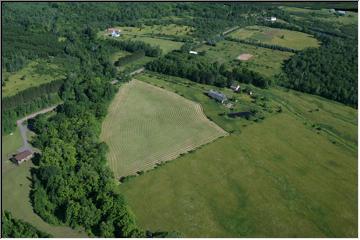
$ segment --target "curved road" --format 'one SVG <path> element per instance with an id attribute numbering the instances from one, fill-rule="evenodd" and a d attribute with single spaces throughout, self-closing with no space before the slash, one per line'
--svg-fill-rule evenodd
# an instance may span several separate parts
<path id="1" fill-rule="evenodd" d="M 26 135 L 27 129 L 27 125 L 26 127 L 23 123 L 29 119 L 36 117 L 37 115 L 46 113 L 51 111 L 55 109 L 59 104 L 52 106 L 41 110 L 33 113 L 23 118 L 18 120 L 16 123 L 20 131 L 21 136 L 23 141 L 23 146 L 17 151 L 20 152 L 26 150 L 32 150 L 27 138 L 27 133 Z"/>

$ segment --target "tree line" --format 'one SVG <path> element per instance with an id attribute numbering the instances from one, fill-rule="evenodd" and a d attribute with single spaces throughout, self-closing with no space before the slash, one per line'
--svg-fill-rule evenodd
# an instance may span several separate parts
<path id="1" fill-rule="evenodd" d="M 187 52 L 173 51 L 164 56 L 146 64 L 146 68 L 151 71 L 157 72 L 169 75 L 181 77 L 189 79 L 195 82 L 218 86 L 219 87 L 229 87 L 234 80 L 245 83 L 250 83 L 262 88 L 268 88 L 271 84 L 271 80 L 266 78 L 255 72 L 244 68 L 240 66 L 234 68 L 230 68 L 224 64 L 220 64 L 216 62 L 210 62 L 204 57 L 197 55 L 188 54 Z"/>
<path id="2" fill-rule="evenodd" d="M 109 39 L 111 40 L 106 40 L 109 44 L 119 49 L 126 51 L 132 52 L 136 52 L 143 51 L 146 56 L 152 57 L 156 57 L 161 55 L 162 51 L 159 46 L 152 46 L 149 44 L 141 41 L 131 40 L 117 40 Z"/>
<path id="3" fill-rule="evenodd" d="M 124 56 L 125 57 L 121 57 L 116 61 L 115 61 L 114 65 L 118 67 L 137 60 L 145 56 L 145 52 L 143 51 L 137 51 L 132 54 Z"/>
<path id="4" fill-rule="evenodd" d="M 19 219 L 13 218 L 13 217 L 10 212 L 6 211 L 5 210 L 2 214 L 2 237 L 9 238 L 48 238 L 53 236 L 49 234 L 41 231 L 36 228 L 30 224 L 26 222 Z"/>
<path id="5" fill-rule="evenodd" d="M 226 40 L 241 43 L 247 44 L 269 49 L 281 51 L 288 52 L 296 53 L 300 51 L 292 48 L 276 45 L 268 44 L 251 40 L 239 39 L 230 36 L 226 36 L 225 39 Z"/>

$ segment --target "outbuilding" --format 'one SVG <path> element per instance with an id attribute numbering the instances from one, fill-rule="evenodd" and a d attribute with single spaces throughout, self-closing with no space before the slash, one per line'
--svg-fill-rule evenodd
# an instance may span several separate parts
<path id="1" fill-rule="evenodd" d="M 198 55 L 198 52 L 196 51 L 189 51 L 190 54 Z"/>
<path id="2" fill-rule="evenodd" d="M 240 85 L 238 84 L 233 84 L 229 87 L 235 92 L 238 92 L 240 89 Z"/>
<path id="3" fill-rule="evenodd" d="M 219 92 L 212 90 L 211 89 L 208 93 L 208 97 L 209 96 L 214 99 L 222 103 L 225 103 L 223 102 L 227 101 L 227 99 L 226 95 L 223 94 Z"/>
<path id="4" fill-rule="evenodd" d="M 25 150 L 21 152 L 20 152 L 13 157 L 13 161 L 18 164 L 20 164 L 32 158 L 33 156 L 33 152 L 30 150 Z"/>

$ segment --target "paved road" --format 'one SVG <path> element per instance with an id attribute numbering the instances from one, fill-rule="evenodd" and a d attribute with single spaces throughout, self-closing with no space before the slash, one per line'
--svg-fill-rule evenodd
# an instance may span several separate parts
<path id="1" fill-rule="evenodd" d="M 23 124 L 23 123 L 29 119 L 36 117 L 37 115 L 46 113 L 51 111 L 55 109 L 58 105 L 55 105 L 41 110 L 33 113 L 23 118 L 18 120 L 16 123 L 20 131 L 21 136 L 23 141 L 23 145 L 18 151 L 20 152 L 26 150 L 32 150 L 27 138 L 27 126 Z"/>

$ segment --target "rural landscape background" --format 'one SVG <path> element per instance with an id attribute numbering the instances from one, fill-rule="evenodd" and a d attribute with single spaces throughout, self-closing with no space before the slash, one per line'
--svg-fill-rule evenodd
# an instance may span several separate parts
<path id="1" fill-rule="evenodd" d="M 357 2 L 260 2 L 145 2 L 42 2 L 7 2 L 2 5 L 2 236 L 7 237 L 348 237 L 358 237 L 358 125 L 358 75 L 358 24 Z"/>

